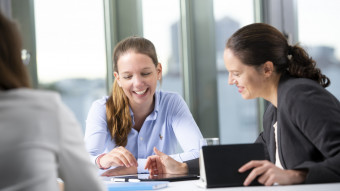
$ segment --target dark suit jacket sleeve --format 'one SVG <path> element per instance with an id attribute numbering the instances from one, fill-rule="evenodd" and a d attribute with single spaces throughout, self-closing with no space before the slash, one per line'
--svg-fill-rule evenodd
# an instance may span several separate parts
<path id="1" fill-rule="evenodd" d="M 294 167 L 294 169 L 308 169 L 308 172 L 305 183 L 315 183 L 336 182 L 340 182 L 340 103 L 335 97 L 321 87 L 319 88 L 314 85 L 306 84 L 297 84 L 287 92 L 284 102 L 286 110 L 281 112 L 286 112 L 295 124 L 297 128 L 301 131 L 304 139 L 309 140 L 311 145 L 314 145 L 310 148 L 317 148 L 318 151 L 323 158 L 321 159 L 306 161 Z M 291 149 L 299 149 L 297 147 Z"/>
<path id="2" fill-rule="evenodd" d="M 188 169 L 188 173 L 191 174 L 199 174 L 199 158 L 195 158 L 197 159 L 188 160 L 190 161 L 185 161 L 186 165 L 187 163 Z"/>
<path id="3" fill-rule="evenodd" d="M 257 139 L 256 139 L 255 143 L 262 143 L 264 145 L 265 149 L 265 159 L 271 161 L 270 158 L 268 150 L 269 150 L 268 145 L 269 144 L 266 144 L 264 137 L 264 132 L 261 132 Z"/>

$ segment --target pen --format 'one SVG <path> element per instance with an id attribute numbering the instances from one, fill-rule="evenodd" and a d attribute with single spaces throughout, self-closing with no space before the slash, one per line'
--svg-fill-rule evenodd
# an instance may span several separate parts
<path id="1" fill-rule="evenodd" d="M 126 182 L 126 179 L 124 178 L 111 178 L 111 181 L 116 182 Z"/>
<path id="2" fill-rule="evenodd" d="M 138 179 L 128 179 L 128 182 L 140 182 L 140 180 Z"/>
<path id="3" fill-rule="evenodd" d="M 111 178 L 111 181 L 116 182 L 140 182 L 140 180 L 138 179 L 122 178 Z"/>

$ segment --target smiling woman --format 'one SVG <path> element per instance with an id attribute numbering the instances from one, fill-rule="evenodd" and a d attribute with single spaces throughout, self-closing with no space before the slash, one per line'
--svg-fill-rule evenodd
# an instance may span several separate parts
<path id="1" fill-rule="evenodd" d="M 225 65 L 229 72 L 229 76 L 228 81 L 229 85 L 231 85 L 235 84 L 238 88 L 238 92 L 242 95 L 243 99 L 253 99 L 259 97 L 261 97 L 263 90 L 266 85 L 265 81 L 266 81 L 256 68 L 246 65 L 242 64 L 242 62 L 236 57 L 235 56 L 233 52 L 228 49 L 224 52 L 224 55 Z"/>
<path id="2" fill-rule="evenodd" d="M 264 130 L 259 136 L 255 142 L 264 143 L 268 161 L 249 161 L 238 170 L 242 173 L 251 170 L 243 185 L 248 185 L 257 177 L 259 182 L 265 185 L 272 185 L 276 183 L 283 185 L 290 184 L 336 182 L 340 181 L 340 148 L 339 144 L 340 130 L 340 102 L 329 92 L 325 89 L 330 83 L 330 79 L 322 73 L 320 69 L 316 67 L 316 63 L 300 45 L 289 45 L 285 36 L 275 28 L 269 25 L 261 23 L 255 23 L 243 27 L 237 31 L 228 39 L 224 54 L 225 66 L 230 73 L 229 84 L 237 86 L 244 99 L 260 97 L 270 102 L 263 116 L 263 126 Z M 239 76 L 233 76 L 235 71 L 239 72 Z M 256 81 L 253 77 L 258 78 Z"/>
<path id="3" fill-rule="evenodd" d="M 161 64 L 157 63 L 155 68 L 155 65 L 150 57 L 146 55 L 133 52 L 131 52 L 123 55 L 119 58 L 118 67 L 121 74 L 120 76 L 117 71 L 113 73 L 119 85 L 123 90 L 126 96 L 128 97 L 130 105 L 133 111 L 144 110 L 144 108 L 148 108 L 146 111 L 148 114 L 152 109 L 153 96 L 156 90 L 157 84 L 157 80 L 161 80 L 162 69 Z M 137 127 L 140 129 L 141 124 Z"/>
<path id="4" fill-rule="evenodd" d="M 261 23 L 255 23 L 243 27 L 237 31 L 228 39 L 224 53 L 224 61 L 229 74 L 229 84 L 237 86 L 244 99 L 260 97 L 266 99 L 269 103 L 263 117 L 263 129 L 255 142 L 264 144 L 265 148 L 266 160 L 252 160 L 240 167 L 238 171 L 242 173 L 250 171 L 243 184 L 248 186 L 255 178 L 260 183 L 267 186 L 277 184 L 281 185 L 339 182 L 340 178 L 340 102 L 329 92 L 325 89 L 331 81 L 316 66 L 315 62 L 304 49 L 297 45 L 289 45 L 285 36 L 275 28 L 270 25 Z M 151 173 L 162 172 L 180 173 L 197 170 L 198 160 L 191 160 L 184 163 L 178 163 L 169 157 L 155 150 L 158 155 L 149 158 L 147 165 Z M 259 90 L 253 90 L 259 86 Z"/>
<path id="5" fill-rule="evenodd" d="M 147 157 L 153 155 L 153 148 L 157 147 L 163 152 L 171 156 L 178 161 L 188 160 L 198 158 L 199 154 L 199 141 L 202 137 L 201 133 L 188 108 L 180 94 L 161 91 L 156 91 L 157 83 L 162 77 L 162 65 L 158 61 L 156 51 L 152 42 L 142 37 L 130 37 L 118 43 L 114 50 L 113 61 L 113 66 L 115 79 L 113 86 L 112 94 L 94 102 L 90 110 L 86 124 L 85 139 L 87 150 L 91 154 L 93 162 L 101 169 L 116 168 L 110 174 L 106 173 L 105 175 L 114 175 L 127 173 L 131 174 L 143 172 L 147 172 L 144 168 Z M 178 142 L 184 152 L 177 153 Z M 119 166 L 123 167 L 114 168 Z"/>

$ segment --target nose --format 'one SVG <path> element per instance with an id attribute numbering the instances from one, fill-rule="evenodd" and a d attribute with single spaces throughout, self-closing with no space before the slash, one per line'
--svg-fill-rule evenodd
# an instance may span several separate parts
<path id="1" fill-rule="evenodd" d="M 228 79 L 228 84 L 231 85 L 235 84 L 235 81 L 230 73 L 229 72 Z"/>
<path id="2" fill-rule="evenodd" d="M 142 76 L 137 75 L 135 76 L 134 77 L 134 81 L 133 79 L 134 86 L 138 86 L 136 87 L 143 85 L 144 83 Z"/>

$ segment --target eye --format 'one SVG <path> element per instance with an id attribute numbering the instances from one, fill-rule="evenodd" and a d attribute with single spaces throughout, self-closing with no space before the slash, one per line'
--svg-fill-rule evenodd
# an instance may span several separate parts
<path id="1" fill-rule="evenodd" d="M 142 73 L 142 76 L 147 76 L 151 74 L 151 72 L 146 72 L 148 73 Z"/>
<path id="2" fill-rule="evenodd" d="M 241 75 L 238 73 L 233 73 L 233 76 L 238 77 Z"/>
<path id="3" fill-rule="evenodd" d="M 129 76 L 123 76 L 124 79 L 131 79 L 132 77 L 132 75 L 127 75 Z"/>

